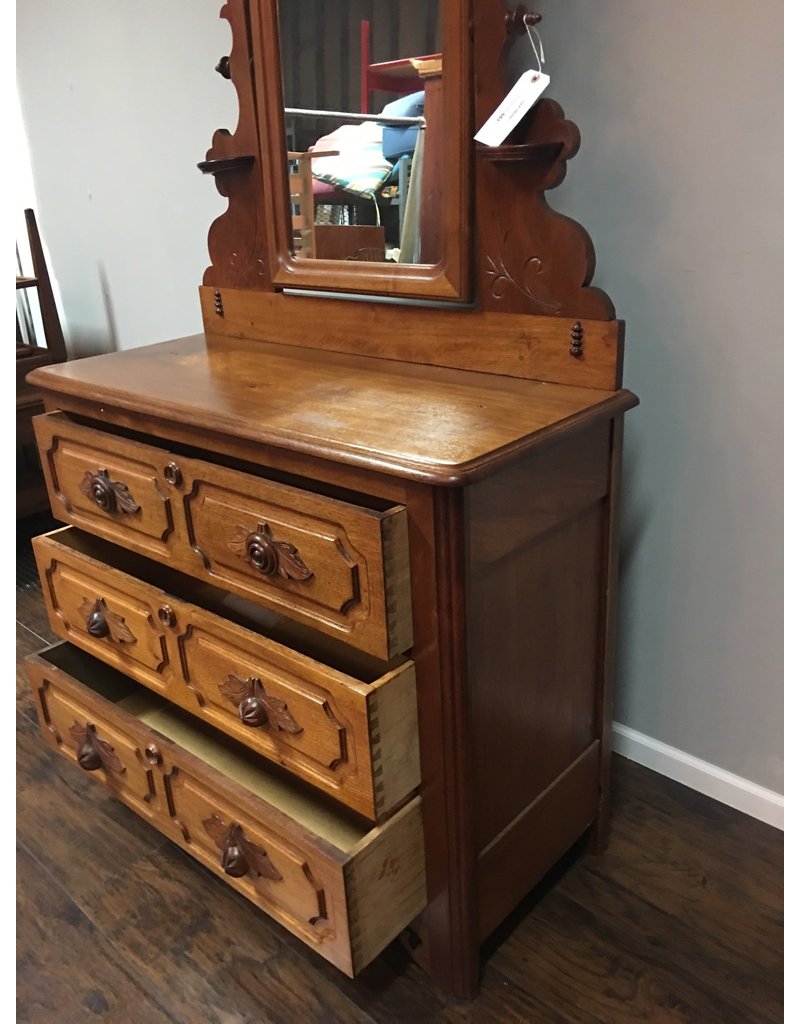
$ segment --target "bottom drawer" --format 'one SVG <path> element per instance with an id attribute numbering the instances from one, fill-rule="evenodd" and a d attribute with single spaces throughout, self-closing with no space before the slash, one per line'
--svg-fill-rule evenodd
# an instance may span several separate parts
<path id="1" fill-rule="evenodd" d="M 102 781 L 117 797 L 351 977 L 372 960 L 425 907 L 426 897 L 421 810 L 419 796 L 378 828 L 363 824 L 361 819 L 320 798 L 255 755 L 90 656 L 64 643 L 27 658 L 28 675 L 36 698 L 42 734 L 48 744 Z"/>

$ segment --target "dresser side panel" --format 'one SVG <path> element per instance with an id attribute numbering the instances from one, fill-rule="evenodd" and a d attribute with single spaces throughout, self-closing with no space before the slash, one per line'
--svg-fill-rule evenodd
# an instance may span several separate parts
<path id="1" fill-rule="evenodd" d="M 467 544 L 468 556 L 467 623 L 476 853 L 480 899 L 491 890 L 493 905 L 507 913 L 595 819 L 598 797 L 598 758 L 583 759 L 599 738 L 604 726 L 597 712 L 602 676 L 607 511 L 609 470 L 609 424 L 606 420 L 537 453 L 530 453 L 467 491 Z M 542 798 L 577 762 L 582 764 L 579 786 L 569 783 L 570 802 Z M 498 922 L 497 914 L 480 907 L 481 933 L 486 935 L 486 921 Z M 503 879 L 485 877 L 498 869 L 496 853 L 502 838 Z M 532 831 L 524 822 L 533 815 L 538 827 Z"/>

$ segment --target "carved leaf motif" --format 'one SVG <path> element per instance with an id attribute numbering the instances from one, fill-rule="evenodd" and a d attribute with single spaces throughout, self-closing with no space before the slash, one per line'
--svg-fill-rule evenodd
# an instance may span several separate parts
<path id="1" fill-rule="evenodd" d="M 304 562 L 297 552 L 297 548 L 287 542 L 279 541 L 272 541 L 275 546 L 278 560 L 278 574 L 284 578 L 298 580 L 305 580 L 311 577 L 313 573 Z"/>
<path id="2" fill-rule="evenodd" d="M 227 843 L 226 837 L 229 829 L 218 815 L 214 814 L 209 818 L 204 820 L 203 825 L 207 832 L 218 846 L 222 849 Z"/>
<path id="3" fill-rule="evenodd" d="M 111 480 L 108 470 L 100 469 L 94 474 L 90 471 L 86 471 L 79 490 L 107 512 L 121 512 L 129 514 L 133 514 L 139 511 L 140 507 L 129 491 L 127 485 L 121 482 Z"/>
<path id="4" fill-rule="evenodd" d="M 296 721 L 288 710 L 287 704 L 278 698 L 266 694 L 262 689 L 262 699 L 266 706 L 269 723 L 272 728 L 278 731 L 283 731 L 295 735 L 302 733 L 303 729 Z"/>
<path id="5" fill-rule="evenodd" d="M 240 841 L 245 852 L 247 860 L 252 872 L 258 876 L 267 878 L 274 881 L 282 881 L 282 876 L 272 863 L 266 851 L 248 840 L 241 834 Z"/>
<path id="6" fill-rule="evenodd" d="M 113 748 L 106 742 L 95 735 L 95 743 L 104 768 L 115 772 L 121 774 L 125 772 L 125 767 L 114 752 Z"/>
<path id="7" fill-rule="evenodd" d="M 282 876 L 271 861 L 266 851 L 247 839 L 241 826 L 232 821 L 227 827 L 222 818 L 216 814 L 203 821 L 203 826 L 224 855 L 230 847 L 238 847 L 244 855 L 250 872 L 258 877 L 262 877 L 275 881 L 282 881 Z"/>
<path id="8" fill-rule="evenodd" d="M 132 514 L 138 511 L 140 507 L 131 494 L 125 484 L 113 481 L 111 485 L 115 493 L 118 509 L 128 514 Z"/>
<path id="9" fill-rule="evenodd" d="M 218 686 L 222 695 L 241 710 L 242 701 L 254 699 L 260 703 L 266 714 L 266 724 L 275 731 L 284 731 L 293 735 L 297 735 L 303 732 L 303 727 L 299 725 L 288 709 L 286 702 L 277 697 L 269 695 L 258 677 L 252 676 L 245 681 L 232 674 Z"/>
<path id="10" fill-rule="evenodd" d="M 87 744 L 96 753 L 102 767 L 107 770 L 123 775 L 127 770 L 115 753 L 112 746 L 98 737 L 94 726 L 89 723 L 82 725 L 77 721 L 69 728 L 69 734 L 77 746 L 79 751 Z"/>
<path id="11" fill-rule="evenodd" d="M 232 674 L 219 686 L 221 694 L 236 705 L 246 698 L 254 695 L 253 676 L 247 680 L 243 680 Z"/>
<path id="12" fill-rule="evenodd" d="M 125 618 L 107 608 L 104 598 L 99 598 L 93 601 L 89 598 L 84 598 L 79 608 L 79 612 L 87 623 L 95 615 L 101 615 L 108 627 L 108 634 L 111 640 L 117 643 L 136 643 L 136 637 L 125 623 Z"/>
<path id="13" fill-rule="evenodd" d="M 227 542 L 227 548 L 242 559 L 247 560 L 247 539 L 251 531 L 241 525 L 235 528 L 234 537 Z"/>
<path id="14" fill-rule="evenodd" d="M 77 721 L 69 728 L 69 734 L 75 743 L 80 747 L 86 741 L 88 732 L 87 726 L 81 725 Z"/>
<path id="15" fill-rule="evenodd" d="M 253 532 L 241 525 L 236 527 L 234 535 L 227 543 L 227 547 L 240 558 L 269 576 L 277 575 L 283 578 L 301 581 L 309 579 L 314 575 L 300 556 L 296 547 L 288 542 L 274 539 L 272 528 L 266 523 L 262 521 Z"/>
<path id="16" fill-rule="evenodd" d="M 137 639 L 124 622 L 124 618 L 109 610 L 105 609 L 104 613 L 109 626 L 110 634 L 111 639 L 118 643 L 135 643 Z"/>

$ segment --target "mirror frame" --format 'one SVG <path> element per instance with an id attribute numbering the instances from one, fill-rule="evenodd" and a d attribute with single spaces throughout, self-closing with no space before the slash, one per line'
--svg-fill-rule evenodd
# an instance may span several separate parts
<path id="1" fill-rule="evenodd" d="M 454 127 L 443 140 L 443 166 L 456 169 L 448 177 L 442 200 L 442 251 L 439 263 L 432 265 L 362 263 L 342 260 L 318 260 L 296 256 L 292 250 L 279 29 L 278 0 L 251 0 L 250 6 L 259 144 L 266 196 L 267 243 L 272 283 L 277 289 L 292 288 L 463 302 L 471 302 L 473 236 L 467 226 L 472 224 L 473 145 L 471 141 L 472 111 L 472 60 L 470 40 L 470 0 L 438 0 L 442 6 L 442 50 L 447 69 L 443 93 L 443 124 Z"/>

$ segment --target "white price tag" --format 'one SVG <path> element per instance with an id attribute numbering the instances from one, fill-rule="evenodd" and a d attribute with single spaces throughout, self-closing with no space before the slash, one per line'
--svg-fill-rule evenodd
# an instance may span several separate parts
<path id="1" fill-rule="evenodd" d="M 542 94 L 551 80 L 549 75 L 536 71 L 528 70 L 520 77 L 499 106 L 474 137 L 475 140 L 489 146 L 499 146 L 532 107 Z"/>

